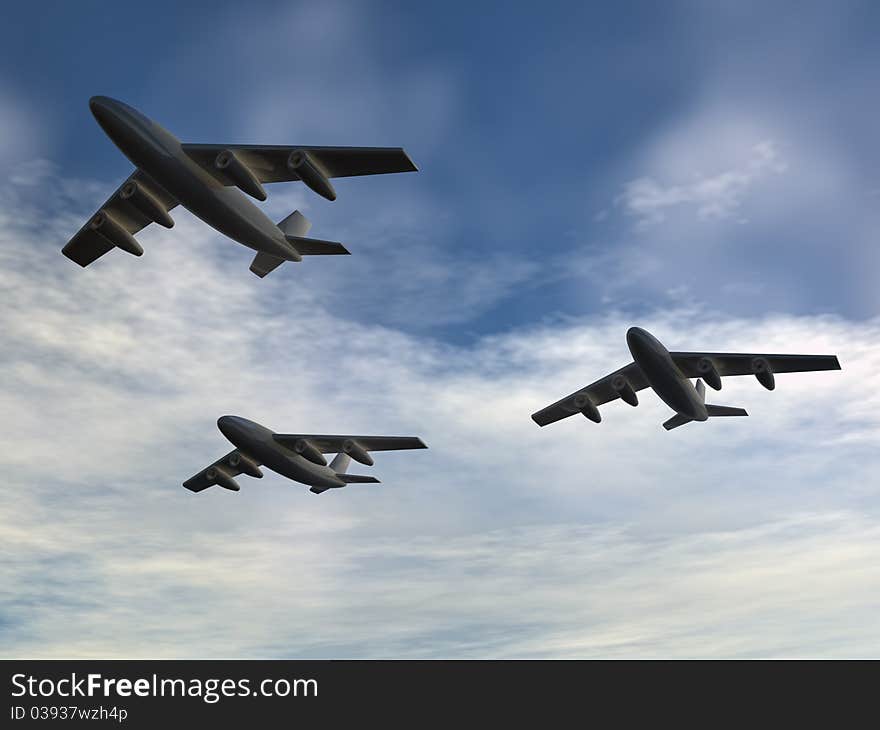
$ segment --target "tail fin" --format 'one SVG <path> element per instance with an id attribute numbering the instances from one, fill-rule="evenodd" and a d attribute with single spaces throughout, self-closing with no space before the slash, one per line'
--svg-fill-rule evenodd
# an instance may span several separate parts
<path id="1" fill-rule="evenodd" d="M 301 255 L 344 255 L 349 253 L 342 244 L 336 242 L 305 238 L 311 227 L 310 221 L 298 211 L 295 211 L 286 218 L 277 224 L 289 243 L 293 245 Z"/>
<path id="2" fill-rule="evenodd" d="M 335 472 L 337 477 L 347 483 L 380 483 L 378 479 L 372 476 L 352 474 L 346 474 L 347 470 L 351 462 L 350 456 L 343 452 L 339 452 L 329 464 L 329 468 Z"/>
<path id="3" fill-rule="evenodd" d="M 278 228 L 286 235 L 299 236 L 305 236 L 309 231 L 311 227 L 311 222 L 302 214 L 296 210 L 277 224 Z"/>
<path id="4" fill-rule="evenodd" d="M 329 468 L 338 475 L 345 474 L 351 461 L 351 459 L 349 455 L 343 452 L 339 452 L 334 458 L 329 465 Z"/>
<path id="5" fill-rule="evenodd" d="M 712 404 L 705 404 L 707 412 L 709 417 L 740 416 L 747 416 L 748 414 L 744 409 L 735 407 L 723 406 Z M 666 430 L 671 430 L 686 424 L 694 420 L 680 414 L 677 414 L 662 424 Z M 698 379 L 695 386 L 698 394 L 704 403 L 706 390 L 705 385 L 702 380 Z"/>
<path id="6" fill-rule="evenodd" d="M 257 253 L 251 264 L 250 269 L 253 273 L 262 278 L 275 269 L 287 260 L 292 260 L 297 252 L 299 256 L 310 255 L 344 255 L 350 253 L 341 243 L 316 239 L 306 238 L 305 234 L 311 229 L 311 223 L 299 211 L 295 211 L 277 225 L 287 241 L 295 250 L 291 259 L 287 259 L 261 252 Z"/>

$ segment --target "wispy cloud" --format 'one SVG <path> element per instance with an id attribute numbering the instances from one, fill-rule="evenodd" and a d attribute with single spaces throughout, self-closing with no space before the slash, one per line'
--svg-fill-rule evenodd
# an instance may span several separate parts
<path id="1" fill-rule="evenodd" d="M 786 165 L 780 158 L 776 145 L 771 140 L 764 140 L 752 146 L 749 157 L 739 166 L 709 174 L 696 173 L 692 180 L 663 183 L 649 177 L 638 178 L 627 183 L 617 201 L 644 226 L 663 221 L 668 208 L 692 208 L 699 218 L 725 218 L 731 216 L 739 208 L 746 193 L 767 175 L 785 171 Z"/>

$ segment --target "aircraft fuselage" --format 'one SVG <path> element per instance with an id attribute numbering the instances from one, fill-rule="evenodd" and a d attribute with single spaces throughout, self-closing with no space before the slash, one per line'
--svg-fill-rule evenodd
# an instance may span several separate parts
<path id="1" fill-rule="evenodd" d="M 222 434 L 242 452 L 256 459 L 267 468 L 295 481 L 311 486 L 334 488 L 344 486 L 345 482 L 338 478 L 332 469 L 312 462 L 274 440 L 272 431 L 266 427 L 244 418 L 236 416 L 223 416 L 218 419 L 217 425 Z"/>
<path id="2" fill-rule="evenodd" d="M 184 207 L 217 231 L 250 248 L 284 258 L 299 258 L 278 227 L 237 188 L 224 186 L 185 153 L 179 140 L 172 134 L 128 105 L 108 97 L 96 96 L 89 101 L 91 111 L 105 133 L 132 163 L 164 189 Z"/>
<path id="3" fill-rule="evenodd" d="M 642 371 L 650 386 L 667 405 L 678 413 L 695 421 L 705 421 L 708 417 L 706 406 L 691 381 L 683 375 L 673 360 L 669 352 L 659 340 L 642 328 L 633 327 L 628 330 L 626 337 L 628 346 L 635 362 Z"/>

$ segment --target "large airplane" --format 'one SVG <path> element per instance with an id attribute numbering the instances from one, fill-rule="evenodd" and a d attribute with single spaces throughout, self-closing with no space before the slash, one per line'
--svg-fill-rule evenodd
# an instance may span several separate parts
<path id="1" fill-rule="evenodd" d="M 533 414 L 532 419 L 541 427 L 578 413 L 597 423 L 602 422 L 598 406 L 619 398 L 633 407 L 638 405 L 637 391 L 650 387 L 676 414 L 662 425 L 670 430 L 694 421 L 705 421 L 711 417 L 748 415 L 744 409 L 705 403 L 705 383 L 721 391 L 722 377 L 738 375 L 754 375 L 767 390 L 775 389 L 775 373 L 833 370 L 841 369 L 837 357 L 829 355 L 798 355 L 689 352 L 669 352 L 659 340 L 642 328 L 632 327 L 627 331 L 626 340 L 634 361 L 611 374 Z M 696 385 L 691 383 L 691 378 L 697 378 Z"/>
<path id="2" fill-rule="evenodd" d="M 414 171 L 418 170 L 402 148 L 182 144 L 175 136 L 130 106 L 105 96 L 91 97 L 89 106 L 100 126 L 137 169 L 63 248 L 64 255 L 84 267 L 115 247 L 139 257 L 144 251 L 134 236 L 153 221 L 169 229 L 174 225 L 168 212 L 180 204 L 217 231 L 258 252 L 250 269 L 261 278 L 285 261 L 301 261 L 304 255 L 349 254 L 341 243 L 305 238 L 308 223 L 298 212 L 276 225 L 242 193 L 261 201 L 267 198 L 263 183 L 300 180 L 318 194 L 332 201 L 337 197 L 330 178 Z"/>
<path id="3" fill-rule="evenodd" d="M 287 478 L 310 486 L 310 492 L 317 494 L 352 483 L 379 483 L 376 477 L 346 473 L 351 459 L 368 466 L 375 463 L 368 452 L 428 448 L 418 437 L 278 434 L 259 424 L 241 417 L 228 415 L 219 418 L 217 424 L 220 431 L 237 448 L 182 484 L 195 493 L 216 485 L 237 492 L 241 487 L 233 478 L 243 473 L 261 479 L 262 473 L 259 467 L 263 465 Z M 336 453 L 335 458 L 328 464 L 323 454 Z"/>

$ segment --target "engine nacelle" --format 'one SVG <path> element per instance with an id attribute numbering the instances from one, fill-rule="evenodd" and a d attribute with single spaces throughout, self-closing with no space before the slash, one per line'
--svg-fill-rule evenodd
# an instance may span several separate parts
<path id="1" fill-rule="evenodd" d="M 327 175 L 305 150 L 294 150 L 288 158 L 287 165 L 290 170 L 296 173 L 302 182 L 319 195 L 331 201 L 336 199 L 336 193 Z"/>
<path id="2" fill-rule="evenodd" d="M 220 466 L 212 466 L 206 470 L 205 475 L 209 480 L 214 482 L 219 486 L 232 491 L 240 491 L 240 486 L 230 474 Z"/>
<path id="3" fill-rule="evenodd" d="M 229 456 L 228 461 L 229 465 L 255 478 L 262 478 L 263 474 L 259 467 L 258 463 L 251 458 L 239 452 L 234 452 Z"/>
<path id="4" fill-rule="evenodd" d="M 580 393 L 574 397 L 574 405 L 580 413 L 590 420 L 596 423 L 600 423 L 602 419 L 598 409 L 586 393 Z"/>
<path id="5" fill-rule="evenodd" d="M 634 407 L 638 405 L 638 398 L 636 393 L 632 386 L 625 376 L 619 375 L 613 378 L 611 383 L 612 387 L 621 399 L 625 402 Z"/>
<path id="6" fill-rule="evenodd" d="M 764 358 L 754 358 L 751 363 L 751 368 L 759 383 L 767 389 L 772 391 L 775 387 L 775 377 L 769 362 Z"/>
<path id="7" fill-rule="evenodd" d="M 351 439 L 346 439 L 342 445 L 342 451 L 353 459 L 358 462 L 368 466 L 372 466 L 374 461 L 367 451 Z"/>
<path id="8" fill-rule="evenodd" d="M 215 157 L 214 166 L 232 180 L 239 189 L 258 200 L 263 201 L 267 200 L 267 194 L 258 179 L 252 171 L 239 157 L 235 152 L 229 149 L 224 149 Z"/>
<path id="9" fill-rule="evenodd" d="M 131 233 L 105 211 L 101 209 L 93 218 L 90 223 L 90 228 L 106 239 L 110 243 L 123 250 L 135 256 L 141 256 L 144 251 Z"/>
<path id="10" fill-rule="evenodd" d="M 121 188 L 120 197 L 131 204 L 150 220 L 167 228 L 171 228 L 175 225 L 173 220 L 160 202 L 154 196 L 135 180 L 130 180 Z"/>
<path id="11" fill-rule="evenodd" d="M 722 389 L 722 379 L 711 359 L 704 357 L 698 360 L 697 365 L 697 372 L 704 382 L 718 392 Z"/>
<path id="12" fill-rule="evenodd" d="M 309 461 L 321 466 L 326 466 L 327 462 L 322 453 L 311 443 L 305 439 L 297 439 L 294 444 L 294 451 Z"/>

